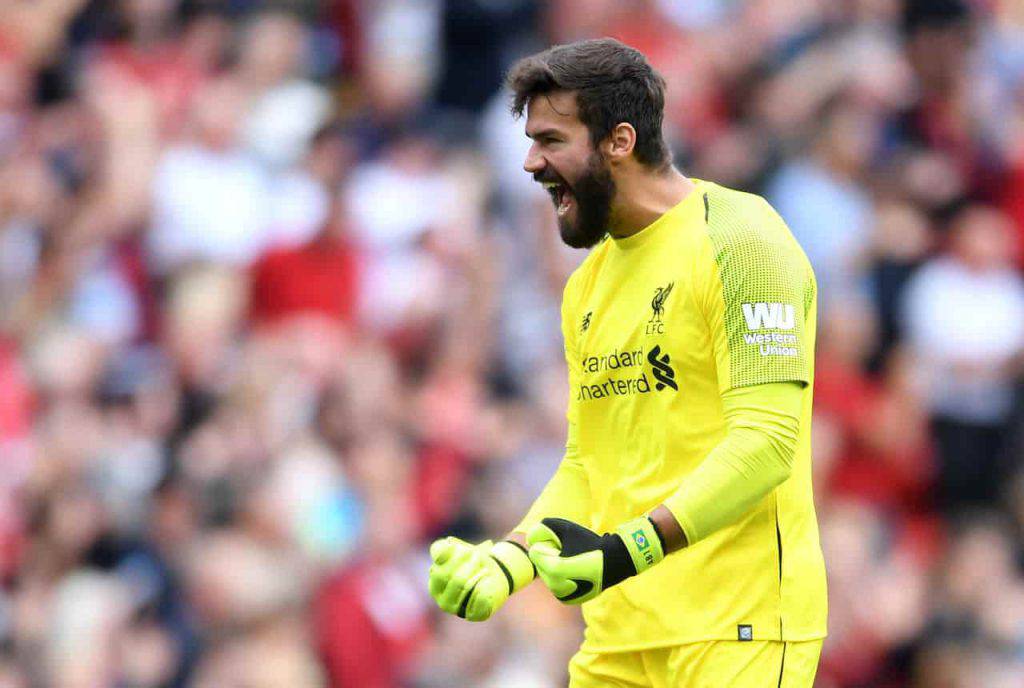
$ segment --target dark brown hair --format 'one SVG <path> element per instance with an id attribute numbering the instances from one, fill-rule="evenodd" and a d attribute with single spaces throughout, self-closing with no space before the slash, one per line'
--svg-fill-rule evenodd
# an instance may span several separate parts
<path id="1" fill-rule="evenodd" d="M 661 168 L 670 163 L 670 155 L 662 134 L 665 81 L 650 65 L 642 53 L 614 39 L 606 38 L 587 40 L 557 46 L 520 60 L 511 68 L 506 81 L 513 94 L 512 114 L 521 118 L 530 98 L 555 91 L 575 91 L 580 121 L 588 127 L 592 143 L 595 147 L 621 122 L 633 125 L 637 135 L 634 151 L 637 160 L 648 167 Z"/>

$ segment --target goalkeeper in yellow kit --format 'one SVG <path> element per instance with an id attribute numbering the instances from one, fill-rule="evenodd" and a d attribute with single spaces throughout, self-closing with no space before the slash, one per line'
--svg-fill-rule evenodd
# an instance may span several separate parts
<path id="1" fill-rule="evenodd" d="M 476 622 L 489 618 L 509 596 L 538 577 L 563 603 L 583 605 L 586 638 L 569 666 L 571 688 L 606 686 L 811 687 L 826 629 L 826 582 L 812 497 L 810 437 L 816 307 L 816 281 L 806 257 L 779 216 L 762 198 L 685 177 L 672 165 L 661 133 L 665 84 L 639 52 L 609 38 L 559 46 L 519 61 L 508 77 L 516 116 L 526 113 L 526 134 L 534 141 L 523 167 L 550 191 L 562 238 L 569 246 L 593 249 L 565 286 L 561 323 L 570 382 L 568 440 L 563 461 L 524 519 L 503 542 L 474 545 L 449 537 L 431 545 L 430 592 L 443 610 Z"/>

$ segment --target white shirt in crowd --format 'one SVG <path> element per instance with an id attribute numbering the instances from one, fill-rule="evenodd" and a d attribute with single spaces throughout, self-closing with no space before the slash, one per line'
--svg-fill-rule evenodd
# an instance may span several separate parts
<path id="1" fill-rule="evenodd" d="M 907 340 L 922 362 L 932 412 L 966 423 L 997 424 L 1005 421 L 1011 410 L 1014 381 L 1005 369 L 1012 357 L 1024 349 L 1024 280 L 1009 267 L 977 271 L 952 258 L 941 258 L 922 267 L 909 284 L 905 296 L 905 317 Z"/>
<path id="2" fill-rule="evenodd" d="M 153 217 L 149 248 L 157 270 L 166 273 L 189 260 L 204 260 L 242 266 L 255 258 L 264 245 L 268 222 L 267 180 L 261 168 L 248 156 L 238 151 L 215 151 L 195 146 L 184 146 L 169 149 L 158 163 L 153 186 Z"/>

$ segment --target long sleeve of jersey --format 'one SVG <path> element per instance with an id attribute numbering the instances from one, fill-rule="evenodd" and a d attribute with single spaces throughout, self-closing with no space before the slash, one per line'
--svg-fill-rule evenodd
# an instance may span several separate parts
<path id="1" fill-rule="evenodd" d="M 725 435 L 664 503 L 677 519 L 691 544 L 738 520 L 791 475 L 794 466 L 802 417 L 806 417 L 807 387 L 812 382 L 813 350 L 809 334 L 813 335 L 815 288 L 812 272 L 798 251 L 793 251 L 781 220 L 764 204 L 756 222 L 727 210 L 710 200 L 707 213 L 719 221 L 709 225 L 708 239 L 703 248 L 710 270 L 700 272 L 694 283 L 694 298 L 708 325 L 725 425 Z"/>
<path id="2" fill-rule="evenodd" d="M 730 389 L 721 395 L 727 426 L 727 434 L 707 457 L 684 481 L 679 490 L 665 501 L 665 505 L 675 517 L 691 544 L 736 521 L 790 475 L 796 450 L 803 397 L 802 385 L 794 382 L 779 382 Z"/>
<path id="3" fill-rule="evenodd" d="M 514 532 L 527 533 L 531 527 L 546 517 L 561 517 L 580 523 L 589 523 L 590 494 L 587 475 L 583 464 L 580 459 L 574 439 L 575 425 L 570 423 L 568 440 L 565 454 L 558 468 Z"/>

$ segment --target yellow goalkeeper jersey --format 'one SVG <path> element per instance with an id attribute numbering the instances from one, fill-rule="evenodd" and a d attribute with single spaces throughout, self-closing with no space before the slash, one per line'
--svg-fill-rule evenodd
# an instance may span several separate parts
<path id="1" fill-rule="evenodd" d="M 697 189 L 644 230 L 625 238 L 606 237 L 571 276 L 564 293 L 562 319 L 570 381 L 569 439 L 562 467 L 517 530 L 524 532 L 541 517 L 561 516 L 579 521 L 600 534 L 647 512 L 670 497 L 726 434 L 720 394 L 730 388 L 791 380 L 805 385 L 799 438 L 791 476 L 734 523 L 669 556 L 661 564 L 610 589 L 582 607 L 587 626 L 583 648 L 589 651 L 612 652 L 711 640 L 810 640 L 826 634 L 826 583 L 812 494 L 810 441 L 817 285 L 808 260 L 780 217 L 763 198 L 694 179 Z"/>

